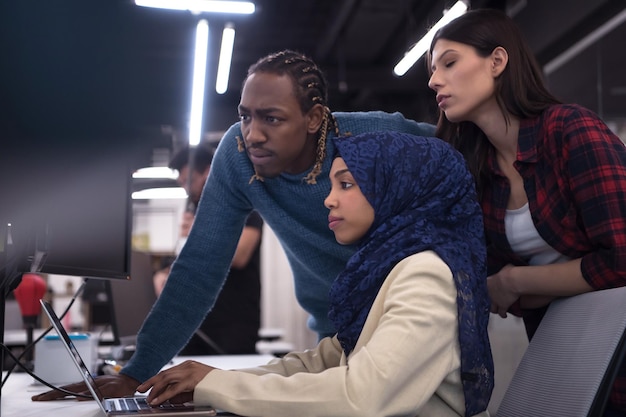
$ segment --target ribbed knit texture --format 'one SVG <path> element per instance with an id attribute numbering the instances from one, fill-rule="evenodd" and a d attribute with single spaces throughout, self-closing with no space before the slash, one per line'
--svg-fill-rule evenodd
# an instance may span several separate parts
<path id="1" fill-rule="evenodd" d="M 598 411 L 591 412 L 591 407 L 599 389 L 604 388 L 605 395 L 610 392 L 612 380 L 604 387 L 600 386 L 626 327 L 626 286 L 612 289 L 601 290 L 564 298 L 552 302 L 531 341 L 508 387 L 497 412 L 497 417 L 575 417 L 598 416 Z"/>
<path id="2" fill-rule="evenodd" d="M 321 337 L 334 334 L 335 330 L 328 318 L 328 291 L 333 280 L 344 267 L 354 248 L 340 245 L 335 241 L 334 234 L 328 228 L 328 211 L 322 204 L 330 189 L 329 174 L 333 152 L 332 140 L 327 140 L 327 156 L 316 184 L 308 184 L 303 181 L 308 171 L 298 175 L 282 175 L 273 179 L 249 182 L 255 172 L 245 152 L 238 152 L 236 136 L 242 137 L 238 122 L 226 132 L 216 152 L 209 177 L 197 210 L 195 223 L 184 247 L 174 264 L 165 288 L 137 336 L 137 351 L 121 372 L 142 382 L 157 373 L 186 343 L 212 306 L 225 278 L 247 215 L 254 207 L 281 241 L 292 270 L 297 301 L 310 314 L 309 327 Z M 400 131 L 422 136 L 434 136 L 434 126 L 405 119 L 400 113 L 368 112 L 335 113 L 341 135 L 378 131 Z"/>

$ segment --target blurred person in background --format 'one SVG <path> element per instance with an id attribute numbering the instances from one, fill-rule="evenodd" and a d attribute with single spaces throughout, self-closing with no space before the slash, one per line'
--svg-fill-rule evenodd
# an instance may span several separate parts
<path id="1" fill-rule="evenodd" d="M 260 255 L 263 221 L 257 212 L 253 211 L 248 217 L 240 237 L 236 251 L 232 261 L 230 271 L 213 308 L 208 314 L 199 328 L 179 354 L 184 355 L 244 354 L 255 354 L 260 324 L 261 308 L 260 304 L 261 294 Z M 170 168 L 178 171 L 177 183 L 188 192 L 188 204 L 183 216 L 180 233 L 181 243 L 187 238 L 195 217 L 195 208 L 199 202 L 205 182 L 208 177 L 215 148 L 210 142 L 203 142 L 196 147 L 185 147 L 177 151 L 169 163 Z M 158 297 L 165 286 L 170 270 L 172 259 L 166 259 L 162 269 L 154 273 L 153 282 L 155 291 Z M 192 163 L 189 167 L 190 155 Z"/>

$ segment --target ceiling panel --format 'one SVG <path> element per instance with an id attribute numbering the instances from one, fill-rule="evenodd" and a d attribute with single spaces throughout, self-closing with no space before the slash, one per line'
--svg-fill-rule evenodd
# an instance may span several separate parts
<path id="1" fill-rule="evenodd" d="M 0 132 L 19 132 L 20 137 L 64 138 L 69 137 L 118 143 L 140 153 L 142 162 L 149 159 L 154 149 L 171 146 L 171 130 L 184 131 L 188 123 L 194 31 L 198 17 L 186 12 L 170 12 L 137 7 L 129 0 L 59 0 L 43 2 L 36 0 L 6 0 L 0 3 L 0 96 Z M 241 84 L 249 65 L 265 54 L 287 48 L 311 55 L 328 75 L 330 88 L 331 108 L 344 111 L 376 109 L 401 112 L 412 118 L 435 121 L 434 95 L 426 87 L 428 76 L 422 60 L 402 78 L 394 76 L 391 69 L 406 50 L 440 17 L 444 8 L 452 5 L 452 1 L 420 0 L 258 0 L 256 14 L 229 18 L 209 16 L 210 46 L 207 76 L 205 128 L 210 131 L 221 131 L 235 121 Z M 576 1 L 556 0 L 507 1 L 485 0 L 472 2 L 474 7 L 516 8 L 514 17 L 544 65 L 624 8 L 623 0 Z M 626 30 L 621 26 L 575 58 L 549 80 L 555 92 L 567 100 L 575 100 L 609 117 L 625 117 L 624 99 L 626 56 L 622 53 Z M 218 95 L 213 91 L 221 29 L 231 21 L 237 30 L 228 94 Z"/>

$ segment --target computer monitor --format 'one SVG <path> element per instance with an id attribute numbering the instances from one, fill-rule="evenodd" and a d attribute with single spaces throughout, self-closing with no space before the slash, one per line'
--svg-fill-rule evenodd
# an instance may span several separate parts
<path id="1" fill-rule="evenodd" d="M 118 146 L 107 145 L 102 139 L 96 140 L 87 136 L 64 140 L 58 137 L 34 138 L 26 134 L 11 132 L 0 134 L 2 149 L 0 153 L 0 288 L 2 292 L 0 310 L 4 315 L 6 298 L 19 283 L 24 272 L 35 272 L 109 279 L 129 279 L 132 223 L 131 192 L 132 188 L 131 165 L 128 152 Z M 3 342 L 4 320 L 0 320 L 0 342 Z M 2 352 L 0 363 L 5 363 Z"/>
<path id="2" fill-rule="evenodd" d="M 26 143 L 22 146 L 9 146 L 8 151 L 0 152 L 0 248 L 0 257 L 3 263 L 3 288 L 18 285 L 11 280 L 19 280 L 20 273 L 29 271 L 94 278 L 119 279 L 128 279 L 130 272 L 130 258 L 132 219 L 132 204 L 131 199 L 132 181 L 130 160 L 118 148 L 89 146 L 87 137 L 83 146 L 71 146 L 61 143 L 57 146 Z"/>

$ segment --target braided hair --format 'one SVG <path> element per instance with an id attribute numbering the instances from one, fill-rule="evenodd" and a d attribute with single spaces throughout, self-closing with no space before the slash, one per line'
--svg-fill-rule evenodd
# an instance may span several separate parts
<path id="1" fill-rule="evenodd" d="M 303 54 L 290 50 L 284 50 L 263 57 L 249 67 L 245 82 L 250 75 L 257 73 L 269 73 L 279 75 L 287 75 L 293 80 L 294 90 L 302 112 L 306 114 L 315 104 L 321 104 L 324 108 L 324 114 L 322 124 L 317 134 L 317 150 L 315 164 L 310 173 L 304 179 L 309 184 L 316 184 L 316 177 L 320 174 L 323 162 L 326 155 L 326 144 L 328 132 L 332 129 L 338 135 L 338 125 L 328 106 L 328 99 L 327 82 L 324 75 L 315 62 Z M 264 180 L 256 173 L 250 180 Z M 243 151 L 243 142 L 238 137 L 239 150 Z"/>

